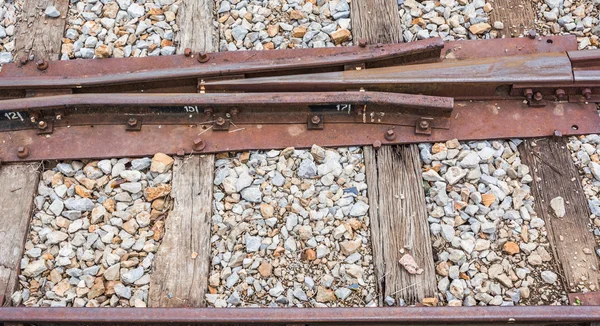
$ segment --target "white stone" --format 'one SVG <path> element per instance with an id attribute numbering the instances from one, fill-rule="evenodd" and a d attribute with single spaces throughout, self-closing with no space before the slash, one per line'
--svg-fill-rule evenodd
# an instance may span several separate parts
<path id="1" fill-rule="evenodd" d="M 553 210 L 555 214 L 555 216 L 561 218 L 565 216 L 566 212 L 564 199 L 562 197 L 558 196 L 558 197 L 553 198 L 550 203 L 551 207 Z"/>

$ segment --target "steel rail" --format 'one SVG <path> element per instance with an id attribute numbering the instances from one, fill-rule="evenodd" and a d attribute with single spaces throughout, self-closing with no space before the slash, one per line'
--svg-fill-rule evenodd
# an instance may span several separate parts
<path id="1" fill-rule="evenodd" d="M 472 307 L 399 307 L 377 308 L 234 308 L 227 309 L 217 308 L 148 308 L 144 309 L 130 308 L 18 308 L 4 307 L 0 309 L 0 321 L 7 323 L 58 323 L 115 324 L 119 323 L 142 324 L 160 323 L 213 324 L 230 324 L 321 323 L 325 324 L 338 323 L 365 323 L 374 324 L 397 323 L 433 323 L 454 324 L 477 323 L 527 324 L 548 322 L 557 323 L 574 323 L 600 321 L 600 306 L 535 306 L 489 307 L 474 306 Z"/>
<path id="2" fill-rule="evenodd" d="M 454 61 L 447 61 L 415 65 L 386 67 L 354 71 L 316 73 L 293 76 L 264 77 L 206 82 L 204 86 L 207 91 L 223 91 L 232 90 L 252 92 L 266 91 L 310 91 L 315 90 L 336 91 L 361 87 L 367 90 L 384 91 L 418 92 L 430 95 L 449 96 L 453 94 L 475 97 L 481 95 L 475 89 L 491 86 L 492 93 L 497 86 L 524 83 L 534 83 L 540 86 L 546 84 L 573 83 L 573 73 L 569 57 L 563 52 L 535 54 Z"/>
<path id="3" fill-rule="evenodd" d="M 314 143 L 327 147 L 400 144 L 444 141 L 455 138 L 466 141 L 471 140 L 540 137 L 554 136 L 557 130 L 564 136 L 600 133 L 600 118 L 595 104 L 560 102 L 549 102 L 546 107 L 529 107 L 521 100 L 499 100 L 491 102 L 456 102 L 446 129 L 432 129 L 430 135 L 417 134 L 415 126 L 397 126 L 387 115 L 377 123 L 327 123 L 326 117 L 322 130 L 309 130 L 306 123 L 252 124 L 236 123 L 236 118 L 228 131 L 217 131 L 192 123 L 176 125 L 142 125 L 139 131 L 127 131 L 126 126 L 127 117 L 123 117 L 122 123 L 118 125 L 86 125 L 54 128 L 51 135 L 39 135 L 37 129 L 0 132 L 0 159 L 4 162 L 17 162 L 28 161 L 146 156 L 161 152 L 169 154 L 186 153 L 212 153 L 261 149 L 269 150 L 293 146 L 297 148 L 310 148 Z M 206 145 L 200 150 L 194 148 L 194 142 L 200 136 Z M 29 154 L 25 157 L 17 153 L 20 147 L 28 148 Z M 386 137 L 386 131 L 393 129 L 395 137 L 389 141 Z"/>
<path id="4" fill-rule="evenodd" d="M 29 110 L 44 110 L 56 108 L 70 108 L 82 106 L 173 106 L 177 105 L 222 106 L 248 106 L 257 105 L 264 106 L 321 105 L 345 103 L 356 105 L 371 105 L 414 108 L 426 108 L 438 112 L 450 112 L 454 104 L 453 98 L 419 95 L 361 91 L 348 91 L 343 92 L 289 93 L 284 92 L 276 93 L 192 93 L 179 94 L 173 93 L 132 93 L 110 94 L 79 94 L 33 97 L 0 101 L 0 113 Z"/>
<path id="5" fill-rule="evenodd" d="M 545 36 L 533 40 L 526 38 L 443 42 L 438 38 L 400 44 L 370 45 L 363 47 L 343 47 L 312 49 L 295 49 L 271 51 L 242 51 L 207 54 L 208 61 L 204 63 L 197 62 L 198 54 L 136 58 L 114 58 L 92 61 L 86 60 L 52 61 L 45 70 L 40 70 L 32 63 L 23 64 L 18 63 L 6 64 L 0 72 L 0 90 L 13 89 L 72 88 L 99 87 L 132 83 L 148 83 L 170 80 L 265 73 L 297 74 L 318 68 L 322 70 L 343 70 L 345 65 L 356 63 L 365 63 L 367 68 L 412 63 L 432 62 L 441 59 L 447 60 L 522 55 L 537 53 L 572 51 L 577 49 L 577 42 L 573 35 L 567 36 Z"/>
<path id="6" fill-rule="evenodd" d="M 183 55 L 140 58 L 118 58 L 104 59 L 97 63 L 91 63 L 85 60 L 59 61 L 50 63 L 46 69 L 40 72 L 33 64 L 20 66 L 16 63 L 5 65 L 0 73 L 0 89 L 71 88 L 75 88 L 133 83 L 163 82 L 167 80 L 263 73 L 273 72 L 280 73 L 303 73 L 308 69 L 344 70 L 344 65 L 362 63 L 378 65 L 395 64 L 404 57 L 420 55 L 416 58 L 408 58 L 409 63 L 416 61 L 438 61 L 445 42 L 438 38 L 411 43 L 328 48 L 279 50 L 275 51 L 243 51 L 206 54 L 206 63 L 198 62 L 196 54 L 187 57 Z"/>

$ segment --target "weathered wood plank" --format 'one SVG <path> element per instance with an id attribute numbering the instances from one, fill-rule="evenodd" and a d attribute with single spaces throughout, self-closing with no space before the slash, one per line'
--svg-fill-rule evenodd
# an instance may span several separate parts
<path id="1" fill-rule="evenodd" d="M 379 296 L 379 305 L 383 305 L 383 298 L 390 296 L 397 300 L 402 299 L 409 304 L 419 303 L 424 297 L 433 297 L 436 287 L 436 282 L 425 200 L 421 177 L 419 151 L 415 144 L 401 147 L 384 147 L 375 153 L 372 147 L 365 147 L 364 151 L 369 195 L 372 248 Z M 363 38 L 369 43 L 399 43 L 402 39 L 397 0 L 352 0 L 351 13 L 354 43 Z M 422 275 L 410 275 L 398 262 L 402 256 L 401 249 L 411 254 L 424 271 Z"/>
<path id="2" fill-rule="evenodd" d="M 590 210 L 579 177 L 578 171 L 573 162 L 565 140 L 536 139 L 534 147 L 531 140 L 527 140 L 520 148 L 521 155 L 523 162 L 529 166 L 533 178 L 532 191 L 536 199 L 535 209 L 537 213 L 546 223 L 549 241 L 563 278 L 568 289 L 580 292 L 576 285 L 583 281 L 587 286 L 594 285 L 597 291 L 600 278 L 600 272 L 597 268 L 598 260 L 594 252 L 596 246 L 594 236 L 588 229 Z M 565 203 L 566 215 L 561 218 L 557 218 L 550 204 L 553 198 L 561 196 Z M 593 254 L 586 255 L 583 251 L 584 247 L 590 249 Z"/>
<path id="3" fill-rule="evenodd" d="M 383 242 L 383 260 L 385 265 L 384 282 L 384 297 L 391 296 L 397 300 L 402 299 L 408 304 L 420 303 L 424 297 L 433 297 L 436 289 L 436 282 L 424 191 L 422 186 L 421 171 L 421 163 L 417 145 L 395 146 L 383 146 L 377 153 L 378 186 L 379 198 L 379 210 L 380 238 Z M 411 254 L 419 266 L 424 270 L 422 274 L 416 275 L 409 274 L 397 261 L 403 256 L 402 252 Z"/>
<path id="4" fill-rule="evenodd" d="M 33 201 L 37 188 L 39 177 L 38 164 L 15 164 L 0 167 L 0 181 L 3 185 L 0 189 L 0 237 L 2 244 L 0 247 L 0 295 L 4 296 L 5 301 L 10 301 L 11 294 L 16 290 L 18 273 L 20 269 L 20 263 L 27 234 L 29 223 L 32 213 Z"/>
<path id="5" fill-rule="evenodd" d="M 68 8 L 69 0 L 29 0 L 24 2 L 22 17 L 22 21 L 18 24 L 15 39 L 16 60 L 24 56 L 29 57 L 33 54 L 36 61 L 42 59 L 54 61 L 59 59 L 63 35 L 65 31 L 65 27 Z M 61 14 L 59 18 L 52 18 L 46 17 L 43 13 L 48 5 L 54 5 Z"/>
<path id="6" fill-rule="evenodd" d="M 397 0 L 351 0 L 351 19 L 354 44 L 357 44 L 358 40 L 364 39 L 370 43 L 398 43 L 402 40 L 401 36 L 402 32 L 398 10 Z"/>
<path id="7" fill-rule="evenodd" d="M 185 49 L 188 48 L 194 52 L 217 52 L 219 38 L 217 29 L 214 25 L 214 19 L 213 12 L 216 1 L 210 0 L 183 0 L 179 8 L 176 20 L 180 30 L 176 37 L 177 47 L 177 54 L 183 54 Z"/>
<path id="8" fill-rule="evenodd" d="M 173 167 L 172 196 L 174 200 L 174 205 L 166 220 L 166 225 L 165 235 L 156 255 L 150 284 L 149 307 L 204 307 L 210 259 L 210 228 L 212 207 L 214 163 L 214 155 L 200 156 L 196 155 L 182 159 L 177 158 Z"/>
<path id="9" fill-rule="evenodd" d="M 375 273 L 379 307 L 383 305 L 383 298 L 382 294 L 384 290 L 383 276 L 385 273 L 385 268 L 383 256 L 383 233 L 380 226 L 379 203 L 377 160 L 376 151 L 370 146 L 365 146 L 363 150 L 366 172 L 366 179 L 368 188 L 369 210 L 369 214 L 373 260 Z"/>
<path id="10" fill-rule="evenodd" d="M 517 37 L 529 30 L 535 30 L 535 21 L 537 17 L 534 8 L 534 1 L 510 0 L 494 0 L 492 3 L 494 9 L 490 14 L 490 23 L 492 26 L 494 21 L 501 21 L 504 25 L 504 29 L 497 31 L 501 37 Z"/>

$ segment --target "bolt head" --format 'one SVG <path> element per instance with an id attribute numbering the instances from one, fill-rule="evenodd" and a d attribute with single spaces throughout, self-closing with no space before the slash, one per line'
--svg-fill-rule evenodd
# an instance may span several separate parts
<path id="1" fill-rule="evenodd" d="M 209 61 L 209 59 L 210 59 L 208 54 L 202 52 L 200 53 L 199 53 L 197 57 L 197 61 L 201 63 L 205 63 Z"/>
<path id="2" fill-rule="evenodd" d="M 138 122 L 136 118 L 129 118 L 127 122 L 128 125 L 132 127 L 136 125 L 137 125 Z"/>
<path id="3" fill-rule="evenodd" d="M 47 123 L 44 121 L 39 121 L 37 127 L 38 125 L 38 129 L 45 129 L 47 127 Z"/>
<path id="4" fill-rule="evenodd" d="M 192 52 L 190 48 L 185 48 L 184 51 L 184 55 L 187 57 L 191 56 Z"/>
<path id="5" fill-rule="evenodd" d="M 37 65 L 38 70 L 42 70 L 42 71 L 47 69 L 49 64 L 48 63 L 46 60 L 40 60 L 36 62 L 36 67 Z"/>
<path id="6" fill-rule="evenodd" d="M 566 92 L 562 89 L 557 89 L 555 93 L 558 98 L 563 98 L 566 94 Z"/>
<path id="7" fill-rule="evenodd" d="M 541 101 L 543 99 L 543 95 L 539 92 L 536 92 L 534 96 L 534 99 L 537 101 Z"/>
<path id="8" fill-rule="evenodd" d="M 311 118 L 311 122 L 314 124 L 319 124 L 321 122 L 321 118 L 317 115 L 313 115 Z"/>
<path id="9" fill-rule="evenodd" d="M 430 125 L 428 121 L 424 120 L 421 120 L 419 123 L 419 127 L 422 129 L 428 129 Z"/>
<path id="10" fill-rule="evenodd" d="M 218 117 L 216 120 L 216 124 L 220 126 L 223 126 L 225 123 L 225 119 L 222 117 Z"/>
<path id="11" fill-rule="evenodd" d="M 29 149 L 27 147 L 21 146 L 17 148 L 17 156 L 22 159 L 28 157 L 29 153 Z"/>
<path id="12" fill-rule="evenodd" d="M 386 140 L 391 141 L 395 139 L 396 139 L 396 135 L 394 130 L 390 129 L 385 132 L 384 136 Z"/>
<path id="13" fill-rule="evenodd" d="M 527 34 L 530 39 L 535 39 L 536 37 L 536 31 L 534 30 L 530 30 Z"/>
<path id="14" fill-rule="evenodd" d="M 381 141 L 377 140 L 376 139 L 373 143 L 373 147 L 376 149 L 377 149 L 381 148 L 382 144 Z"/>
<path id="15" fill-rule="evenodd" d="M 359 47 L 364 47 L 362 48 L 366 47 L 368 43 L 366 39 L 360 39 L 358 42 Z"/>
<path id="16" fill-rule="evenodd" d="M 584 97 L 588 100 L 592 99 L 591 98 L 591 93 L 592 93 L 590 88 L 586 88 L 582 90 L 582 95 L 584 95 Z"/>
<path id="17" fill-rule="evenodd" d="M 206 144 L 200 137 L 197 137 L 193 142 L 193 149 L 199 151 L 203 150 L 205 148 Z"/>
<path id="18" fill-rule="evenodd" d="M 555 139 L 563 137 L 562 131 L 561 133 L 559 130 L 554 130 L 553 136 Z"/>
<path id="19" fill-rule="evenodd" d="M 28 60 L 27 56 L 22 56 L 20 59 L 20 61 L 21 65 L 25 65 L 27 64 L 29 60 Z"/>

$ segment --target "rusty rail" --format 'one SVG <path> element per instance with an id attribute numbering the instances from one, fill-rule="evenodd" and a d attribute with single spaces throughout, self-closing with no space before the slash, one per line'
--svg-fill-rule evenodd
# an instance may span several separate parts
<path id="1" fill-rule="evenodd" d="M 454 138 L 465 140 L 600 133 L 600 120 L 594 103 L 600 103 L 600 72 L 595 65 L 599 51 L 578 54 L 574 36 L 442 43 L 439 39 L 399 45 L 367 45 L 351 48 L 240 52 L 152 58 L 57 62 L 41 67 L 13 64 L 0 71 L 0 96 L 14 98 L 0 101 L 0 159 L 5 162 L 52 159 L 93 158 L 148 155 L 158 151 L 172 154 L 197 152 L 210 153 L 225 151 L 310 146 L 315 143 L 326 146 L 380 145 L 443 141 Z M 193 141 L 201 135 L 204 147 L 193 146 Z M 129 140 L 124 146 L 111 146 L 123 139 Z"/>
<path id="2" fill-rule="evenodd" d="M 114 85 L 132 83 L 163 82 L 167 80 L 214 77 L 221 76 L 244 76 L 251 77 L 256 74 L 267 75 L 274 72 L 280 75 L 306 73 L 312 71 L 337 71 L 344 70 L 345 66 L 362 63 L 369 67 L 438 61 L 445 43 L 440 39 L 430 39 L 413 43 L 364 45 L 364 46 L 266 51 L 244 51 L 139 58 L 112 58 L 94 62 L 83 60 L 60 61 L 48 63 L 41 69 L 33 63 L 20 64 L 16 63 L 5 65 L 0 73 L 0 89 L 73 88 Z"/>
<path id="3" fill-rule="evenodd" d="M 381 123 L 373 124 L 360 122 L 327 124 L 327 116 L 322 130 L 310 130 L 306 123 L 250 124 L 234 124 L 226 131 L 219 131 L 193 123 L 169 125 L 142 125 L 139 131 L 127 131 L 127 118 L 123 118 L 120 124 L 102 125 L 97 124 L 54 128 L 49 138 L 35 129 L 0 132 L 0 157 L 3 162 L 35 161 L 51 159 L 62 159 L 124 157 L 152 155 L 157 152 L 172 153 L 214 153 L 226 151 L 285 148 L 291 146 L 298 148 L 309 148 L 314 144 L 332 146 L 384 145 L 444 141 L 455 138 L 465 140 L 541 137 L 554 135 L 554 131 L 559 131 L 565 136 L 600 132 L 600 118 L 595 104 L 575 103 L 548 103 L 547 107 L 529 107 L 522 101 L 502 101 L 491 102 L 456 102 L 446 128 L 433 129 L 429 135 L 415 132 L 420 120 L 413 121 L 412 126 L 387 124 L 385 118 Z M 200 151 L 194 150 L 192 141 L 201 136 L 206 146 Z M 22 158 L 18 154 L 19 147 L 28 147 L 28 156 Z M 387 130 L 394 130 L 394 138 L 386 138 Z M 430 122 L 436 122 L 434 117 Z"/>
<path id="4" fill-rule="evenodd" d="M 339 92 L 316 92 L 301 94 L 287 92 L 257 93 L 167 94 L 160 93 L 140 94 L 110 94 L 110 96 L 102 96 L 98 94 L 79 94 L 33 97 L 0 101 L 0 113 L 28 110 L 45 110 L 55 108 L 73 108 L 85 106 L 176 106 L 191 105 L 207 107 L 229 107 L 250 106 L 277 107 L 321 105 L 329 105 L 341 103 L 355 105 L 386 106 L 408 108 L 424 108 L 429 110 L 441 112 L 451 112 L 453 107 L 453 98 L 420 95 L 359 91 Z"/>
<path id="5" fill-rule="evenodd" d="M 12 308 L 6 307 L 0 308 L 0 321 L 8 323 L 41 323 L 124 324 L 243 324 L 342 324 L 355 323 L 362 324 L 421 324 L 425 323 L 456 324 L 480 323 L 491 324 L 518 324 L 551 323 L 555 324 L 593 322 L 600 320 L 600 306 L 526 306 L 504 307 L 425 307 L 353 308 L 234 308 L 230 309 L 210 308 L 149 308 L 145 309 L 125 308 Z"/>

